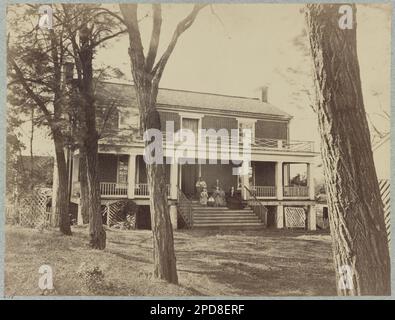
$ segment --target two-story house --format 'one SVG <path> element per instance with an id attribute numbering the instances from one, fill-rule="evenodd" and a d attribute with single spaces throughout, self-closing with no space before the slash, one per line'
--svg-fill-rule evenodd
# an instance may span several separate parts
<path id="1" fill-rule="evenodd" d="M 175 131 L 185 128 L 197 133 L 199 129 L 230 130 L 250 129 L 252 134 L 251 149 L 248 174 L 234 175 L 232 163 L 210 163 L 204 161 L 205 153 L 196 152 L 195 163 L 180 164 L 178 160 L 166 165 L 166 172 L 168 199 L 173 224 L 180 218 L 190 227 L 219 226 L 272 226 L 283 229 L 285 220 L 284 207 L 303 207 L 306 213 L 308 229 L 315 230 L 315 225 L 313 169 L 316 155 L 313 148 L 313 142 L 305 141 L 293 141 L 290 137 L 289 125 L 292 117 L 267 101 L 267 88 L 263 88 L 259 99 L 170 89 L 160 89 L 157 100 L 157 105 L 160 115 L 162 131 L 166 130 L 166 122 L 172 122 Z M 104 82 L 100 82 L 97 89 L 100 113 L 108 129 L 100 141 L 99 155 L 100 175 L 100 185 L 103 205 L 131 198 L 141 209 L 141 214 L 149 218 L 149 196 L 144 158 L 144 144 L 138 130 L 139 114 L 133 85 Z M 232 188 L 239 193 L 247 206 L 243 209 L 233 210 L 226 208 L 205 208 L 192 200 L 196 190 L 195 185 L 200 176 L 206 182 L 209 195 L 218 186 L 228 194 Z M 73 180 L 72 201 L 78 203 L 79 191 L 78 174 L 78 151 L 73 155 Z M 291 178 L 292 165 L 304 165 L 306 174 L 301 181 Z M 258 208 L 263 209 L 263 214 L 258 212 Z M 167 144 L 165 135 L 163 144 Z"/>

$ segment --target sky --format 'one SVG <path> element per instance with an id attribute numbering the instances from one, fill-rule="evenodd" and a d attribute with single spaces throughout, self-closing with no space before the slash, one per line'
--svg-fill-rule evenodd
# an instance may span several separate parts
<path id="1" fill-rule="evenodd" d="M 203 9 L 192 26 L 181 37 L 166 67 L 160 86 L 164 88 L 169 88 L 252 97 L 259 97 L 259 87 L 269 86 L 268 101 L 293 116 L 290 129 L 291 140 L 312 140 L 316 142 L 316 149 L 319 150 L 319 139 L 316 116 L 311 107 L 313 97 L 311 69 L 311 60 L 304 49 L 309 47 L 307 38 L 304 34 L 305 23 L 300 4 L 216 4 Z M 383 110 L 390 113 L 390 73 L 391 51 L 390 38 L 391 16 L 390 5 L 357 5 L 357 45 L 365 107 L 374 125 L 384 131 L 389 131 L 390 122 L 383 117 Z M 120 69 L 125 75 L 123 81 L 131 80 L 130 63 L 128 52 L 128 39 L 126 35 L 108 43 L 96 53 L 96 62 L 98 66 L 109 65 Z M 168 43 L 176 25 L 191 9 L 191 4 L 163 4 L 163 20 L 159 54 L 163 51 Z M 147 49 L 151 32 L 150 5 L 139 5 L 143 43 Z M 35 153 L 40 154 L 50 153 L 51 143 L 43 144 L 45 133 L 40 132 L 34 147 Z"/>

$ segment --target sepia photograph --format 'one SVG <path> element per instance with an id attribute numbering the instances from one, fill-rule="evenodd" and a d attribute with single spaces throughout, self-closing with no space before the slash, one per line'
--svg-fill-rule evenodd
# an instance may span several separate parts
<path id="1" fill-rule="evenodd" d="M 4 174 L 4 297 L 129 297 L 207 297 L 234 298 L 391 296 L 390 152 L 391 104 L 391 43 L 392 3 L 141 3 L 75 3 L 65 1 L 48 3 L 9 3 L 6 7 L 5 36 L 2 40 L 6 53 Z M 190 310 L 165 310 L 158 304 L 150 314 L 181 314 Z"/>

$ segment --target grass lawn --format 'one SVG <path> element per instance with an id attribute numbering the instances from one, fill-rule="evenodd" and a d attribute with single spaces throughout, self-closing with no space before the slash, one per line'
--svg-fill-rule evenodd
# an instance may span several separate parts
<path id="1" fill-rule="evenodd" d="M 11 226 L 6 226 L 5 276 L 5 295 L 10 296 L 20 296 L 45 294 L 58 295 L 109 295 L 160 296 L 229 296 L 336 295 L 334 270 L 332 260 L 330 237 L 328 233 L 284 230 L 237 231 L 199 230 L 180 230 L 175 232 L 175 241 L 179 282 L 178 286 L 152 279 L 152 241 L 151 230 L 107 230 L 107 248 L 103 251 L 90 250 L 87 245 L 88 239 L 86 227 L 74 227 L 72 237 L 62 236 L 57 230 L 47 230 L 41 231 Z M 83 282 L 77 271 L 82 263 L 99 267 L 104 273 L 104 280 L 98 288 L 92 289 Z M 55 290 L 43 293 L 38 287 L 39 267 L 44 264 L 52 265 Z"/>

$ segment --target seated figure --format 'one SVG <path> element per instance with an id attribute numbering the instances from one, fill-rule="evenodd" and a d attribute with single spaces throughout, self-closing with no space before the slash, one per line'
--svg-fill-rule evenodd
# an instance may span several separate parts
<path id="1" fill-rule="evenodd" d="M 226 206 L 226 198 L 225 193 L 221 188 L 217 187 L 216 186 L 216 190 L 213 193 L 213 195 L 215 202 L 214 206 L 219 207 Z"/>
<path id="2" fill-rule="evenodd" d="M 208 194 L 206 188 L 203 188 L 203 190 L 200 195 L 200 204 L 203 205 L 207 205 L 208 198 Z"/>

